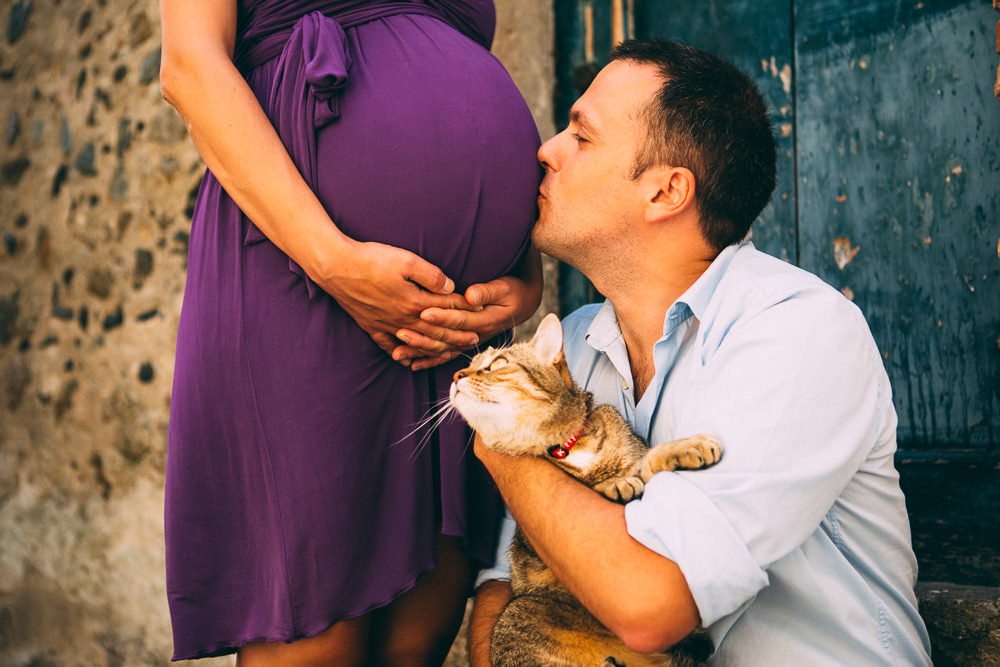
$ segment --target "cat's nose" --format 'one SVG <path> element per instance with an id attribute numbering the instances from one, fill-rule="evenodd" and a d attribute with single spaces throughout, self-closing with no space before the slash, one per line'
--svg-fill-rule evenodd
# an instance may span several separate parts
<path id="1" fill-rule="evenodd" d="M 468 376 L 467 369 L 463 369 L 456 372 L 453 376 L 453 381 L 458 382 L 462 378 Z"/>

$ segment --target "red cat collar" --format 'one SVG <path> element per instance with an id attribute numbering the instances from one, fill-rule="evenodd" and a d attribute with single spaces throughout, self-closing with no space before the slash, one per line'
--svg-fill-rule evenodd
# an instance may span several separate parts
<path id="1" fill-rule="evenodd" d="M 548 449 L 548 454 L 554 458 L 559 459 L 564 459 L 569 455 L 570 451 L 576 443 L 582 434 L 589 414 L 588 412 L 581 427 L 578 432 L 562 444 L 554 445 Z"/>

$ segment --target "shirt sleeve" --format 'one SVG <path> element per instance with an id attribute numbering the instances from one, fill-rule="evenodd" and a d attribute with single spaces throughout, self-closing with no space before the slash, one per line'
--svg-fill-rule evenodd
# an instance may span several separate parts
<path id="1" fill-rule="evenodd" d="M 427 0 L 427 4 L 441 12 L 450 23 L 459 31 L 488 49 L 492 46 L 496 25 L 496 14 L 493 0 Z"/>
<path id="2" fill-rule="evenodd" d="M 767 568 L 800 547 L 818 529 L 834 503 L 878 443 L 891 405 L 888 383 L 868 328 L 856 307 L 832 291 L 816 298 L 788 299 L 731 325 L 715 350 L 701 351 L 702 367 L 672 405 L 660 405 L 674 416 L 677 438 L 702 433 L 718 436 L 725 450 L 720 464 L 703 471 L 658 474 L 646 487 L 643 498 L 626 506 L 627 531 L 639 542 L 677 563 L 687 579 L 706 627 L 743 609 L 768 582 Z"/>

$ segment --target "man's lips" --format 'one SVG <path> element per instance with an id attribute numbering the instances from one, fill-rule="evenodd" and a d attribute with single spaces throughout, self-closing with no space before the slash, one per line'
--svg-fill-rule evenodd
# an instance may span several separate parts
<path id="1" fill-rule="evenodd" d="M 546 184 L 547 177 L 543 178 L 539 185 L 537 199 L 548 199 L 545 188 Z"/>

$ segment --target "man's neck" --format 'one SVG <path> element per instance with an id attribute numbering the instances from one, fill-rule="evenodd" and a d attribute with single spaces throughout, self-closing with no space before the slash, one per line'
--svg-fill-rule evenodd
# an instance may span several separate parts
<path id="1" fill-rule="evenodd" d="M 671 267 L 669 271 L 651 271 L 646 274 L 646 279 L 606 295 L 613 304 L 628 352 L 635 400 L 639 401 L 655 374 L 653 347 L 662 336 L 664 323 L 668 310 L 697 280 L 711 264 L 712 258 L 680 263 L 659 265 Z"/>

